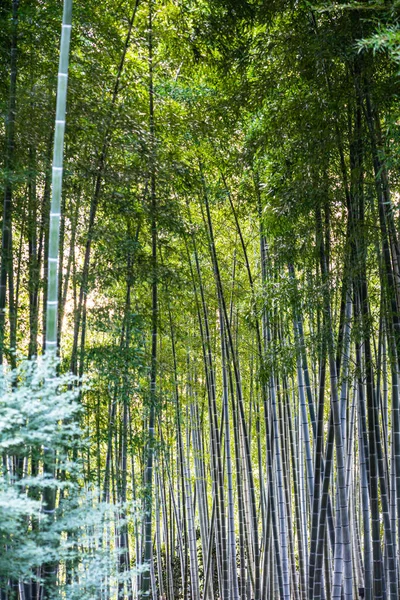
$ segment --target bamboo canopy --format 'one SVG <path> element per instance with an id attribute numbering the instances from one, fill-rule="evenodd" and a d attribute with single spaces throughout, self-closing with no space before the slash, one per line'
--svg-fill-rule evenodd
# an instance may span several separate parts
<path id="1" fill-rule="evenodd" d="M 0 127 L 3 198 L 0 264 L 0 600 L 359 600 L 397 600 L 400 596 L 400 253 L 399 15 L 396 2 L 305 3 L 217 0 L 164 0 L 78 1 L 27 2 L 11 0 L 0 5 L 0 98 L 4 125 Z"/>

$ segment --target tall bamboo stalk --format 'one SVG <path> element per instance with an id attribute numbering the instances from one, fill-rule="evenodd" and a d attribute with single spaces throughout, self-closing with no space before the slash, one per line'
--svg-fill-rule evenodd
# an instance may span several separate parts
<path id="1" fill-rule="evenodd" d="M 72 20 L 72 0 L 64 0 L 58 76 L 56 113 L 53 156 L 52 173 L 52 192 L 50 212 L 50 220 L 48 262 L 46 341 L 45 346 L 46 352 L 55 354 L 57 346 L 58 300 L 58 288 L 59 274 L 58 270 L 59 244 L 59 233 L 60 229 L 64 147 L 64 137 L 66 121 L 66 110 L 68 77 L 69 55 Z"/>
<path id="2" fill-rule="evenodd" d="M 50 212 L 49 247 L 48 254 L 47 309 L 45 352 L 53 360 L 57 350 L 58 298 L 58 285 L 59 275 L 58 268 L 59 246 L 59 237 L 61 210 L 64 146 L 64 135 L 65 131 L 69 57 L 72 21 L 72 0 L 64 0 L 58 74 L 56 113 L 52 173 L 52 194 Z M 53 561 L 45 563 L 42 570 L 43 584 L 43 599 L 51 598 L 56 581 L 58 564 Z M 45 487 L 43 494 L 43 511 L 50 521 L 54 520 L 56 503 L 56 491 L 53 487 Z M 44 448 L 44 470 L 54 477 L 55 474 L 55 457 L 53 448 Z"/>
<path id="3" fill-rule="evenodd" d="M 17 48 L 18 14 L 19 0 L 12 0 L 12 26 L 10 60 L 10 75 L 9 104 L 6 125 L 5 181 L 3 207 L 1 254 L 0 279 L 0 365 L 3 361 L 5 330 L 7 286 L 8 281 L 8 292 L 10 327 L 10 344 L 12 352 L 11 364 L 14 364 L 13 354 L 16 349 L 13 345 L 15 341 L 14 320 L 13 260 L 12 241 L 12 214 L 13 210 L 12 201 L 13 185 L 12 180 L 15 157 L 15 128 L 16 106 L 17 64 Z"/>
<path id="4" fill-rule="evenodd" d="M 157 236 L 157 214 L 155 148 L 154 111 L 153 57 L 153 1 L 149 0 L 148 25 L 149 102 L 150 156 L 149 170 L 150 174 L 151 230 L 151 246 L 152 252 L 151 256 L 152 278 L 151 292 L 152 296 L 151 355 L 150 384 L 147 453 L 144 481 L 145 485 L 145 518 L 144 563 L 148 569 L 152 561 L 152 529 L 153 463 L 156 404 L 157 368 L 158 311 Z M 140 593 L 144 598 L 150 593 L 150 573 L 147 569 L 144 573 Z"/>

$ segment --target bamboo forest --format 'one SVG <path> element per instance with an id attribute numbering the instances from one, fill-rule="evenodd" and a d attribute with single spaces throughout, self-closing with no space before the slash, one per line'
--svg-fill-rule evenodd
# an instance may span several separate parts
<path id="1" fill-rule="evenodd" d="M 400 600 L 400 0 L 0 0 L 0 183 L 2 192 L 0 274 L 0 600 Z"/>

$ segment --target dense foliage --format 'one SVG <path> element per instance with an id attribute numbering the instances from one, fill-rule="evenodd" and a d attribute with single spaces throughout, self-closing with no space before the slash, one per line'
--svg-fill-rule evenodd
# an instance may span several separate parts
<path id="1" fill-rule="evenodd" d="M 69 29 L 71 0 L 12 0 L 0 3 L 0 124 L 2 204 L 0 274 L 0 359 L 2 371 L 0 407 L 0 600 L 38 600 L 52 597 L 215 600 L 398 599 L 400 594 L 400 256 L 399 5 L 395 2 L 172 0 L 75 1 Z"/>

